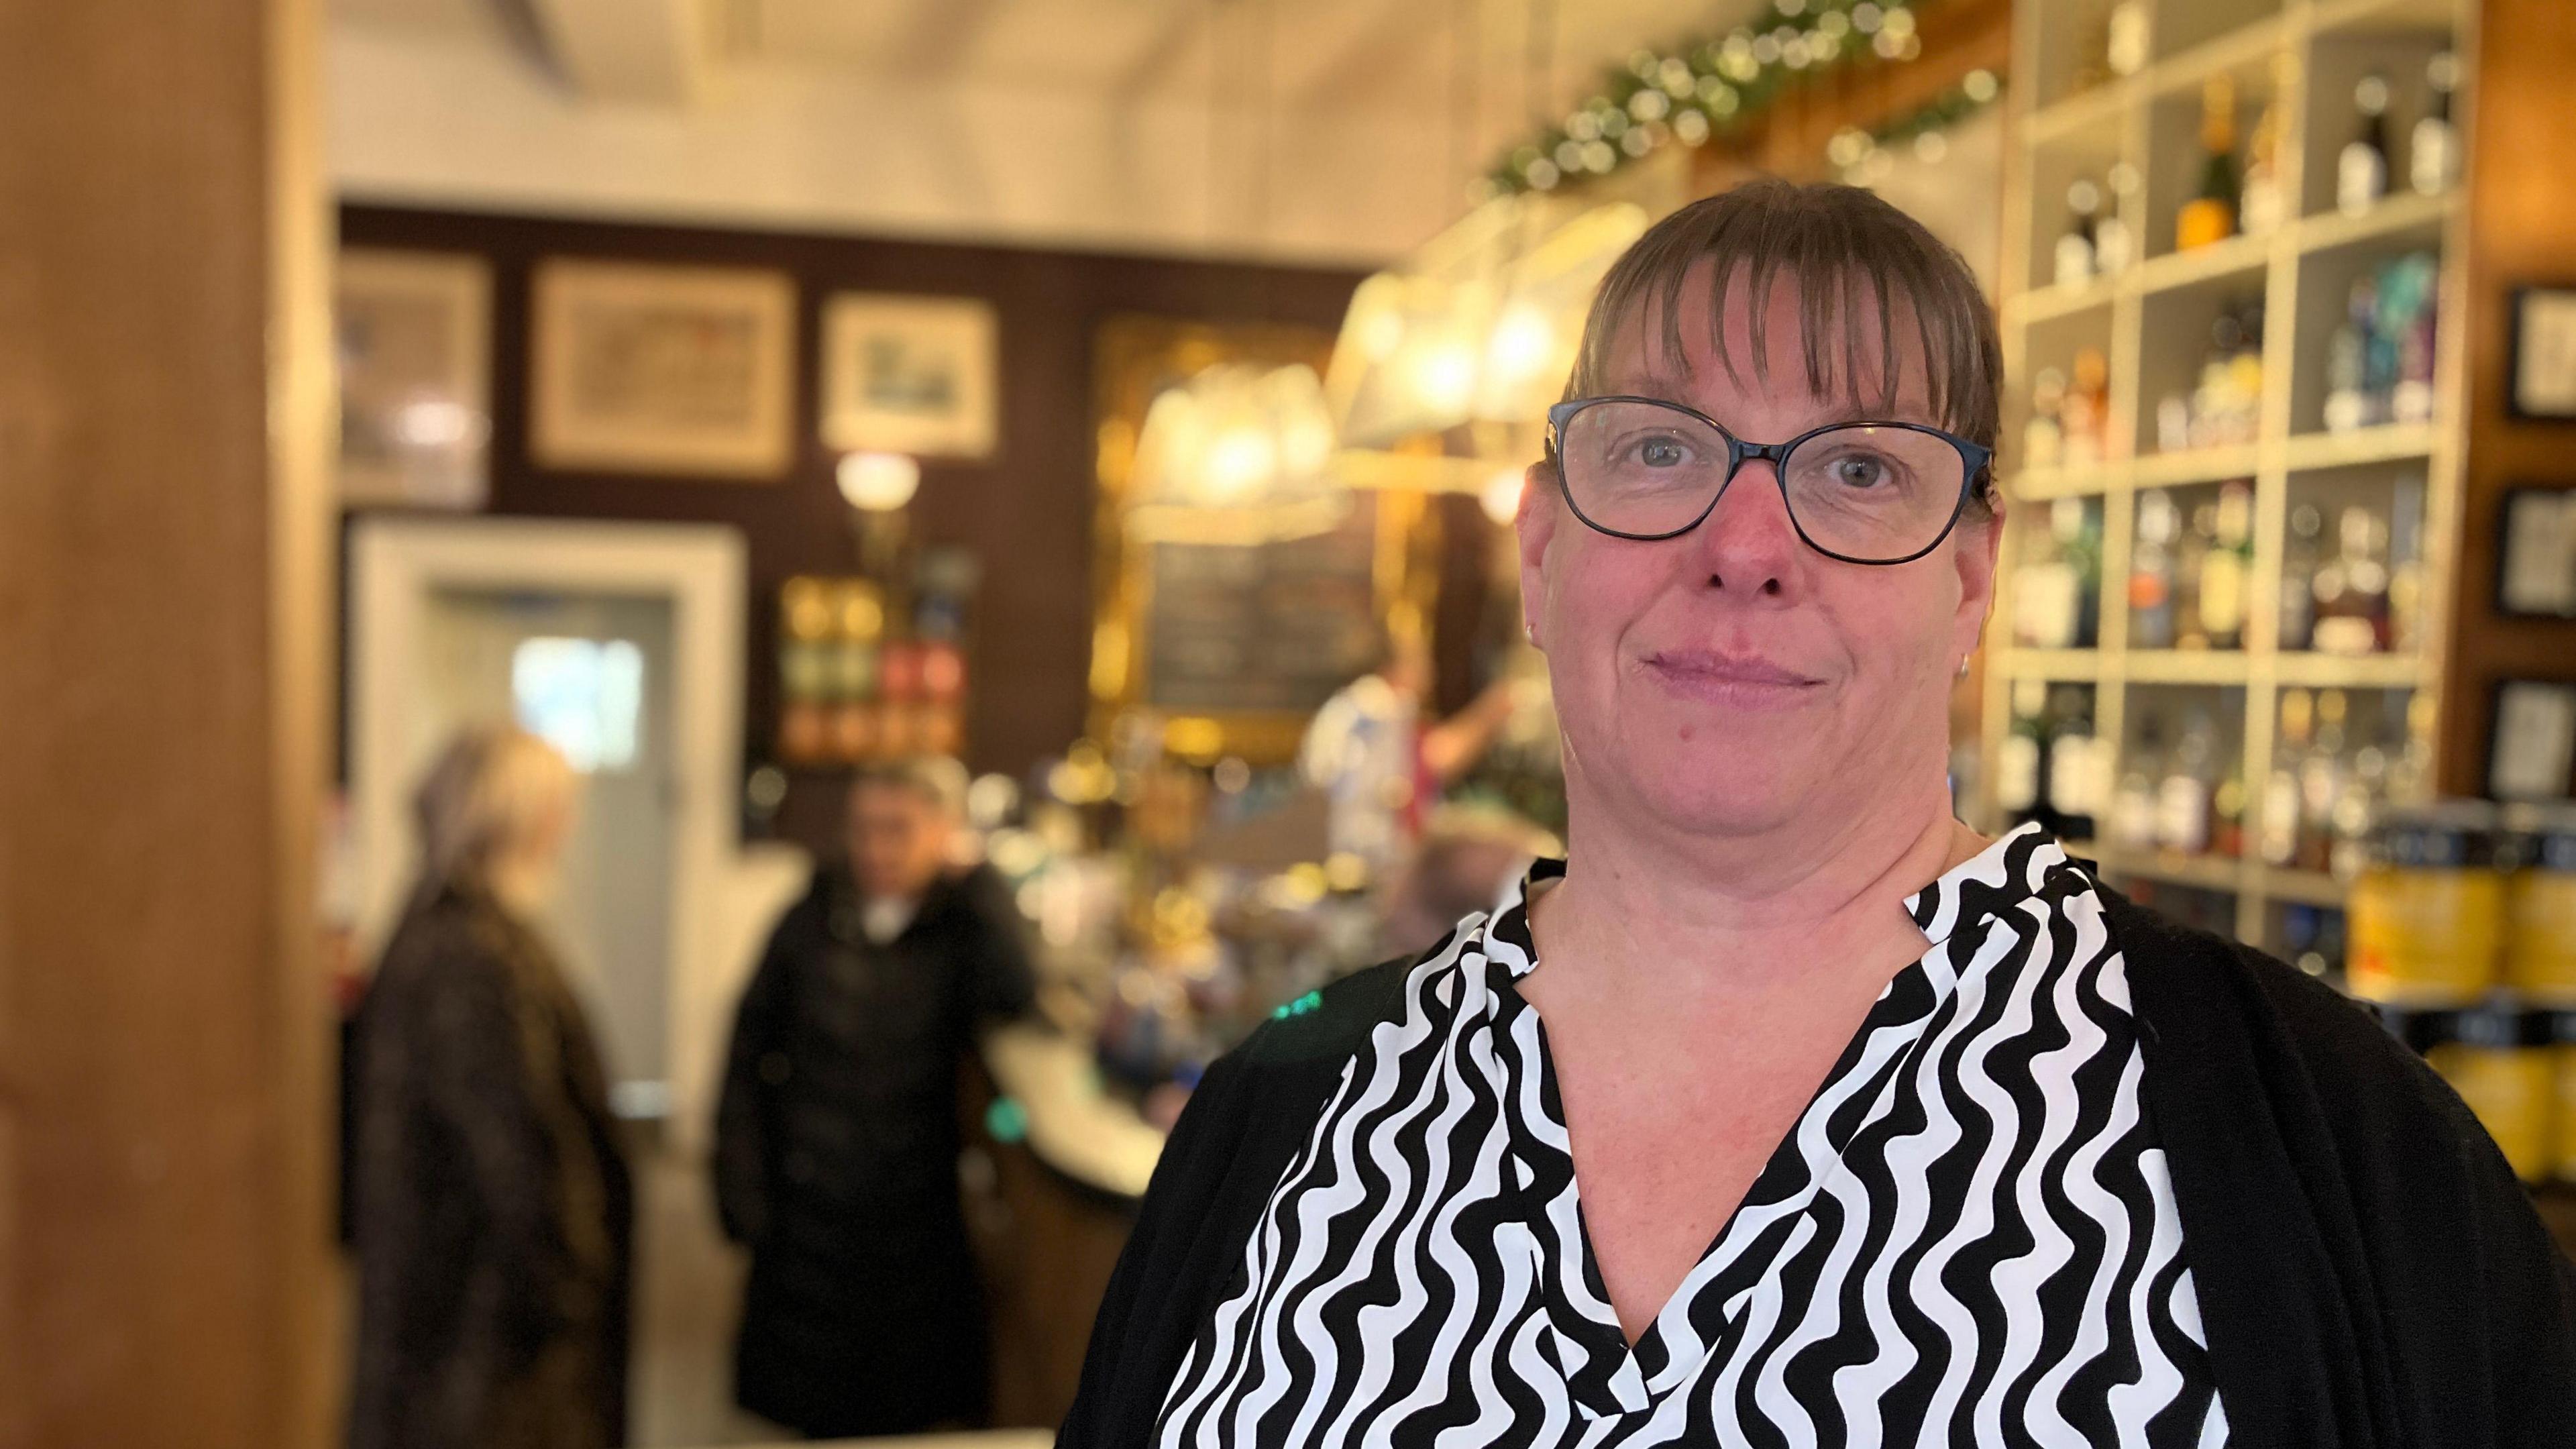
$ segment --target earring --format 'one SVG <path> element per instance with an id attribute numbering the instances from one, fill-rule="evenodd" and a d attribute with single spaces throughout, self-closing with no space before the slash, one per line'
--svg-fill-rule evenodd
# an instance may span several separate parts
<path id="1" fill-rule="evenodd" d="M 1958 678 L 1966 678 L 1970 671 L 1971 659 L 1963 657 L 1958 666 L 1956 673 Z"/>

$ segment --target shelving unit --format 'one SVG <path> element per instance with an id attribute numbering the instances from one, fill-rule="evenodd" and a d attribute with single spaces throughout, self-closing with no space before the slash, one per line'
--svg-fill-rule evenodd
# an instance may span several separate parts
<path id="1" fill-rule="evenodd" d="M 2242 720 L 2230 720 L 2249 794 L 2272 768 L 2281 690 L 2417 691 L 2435 703 L 2408 718 L 2431 749 L 2460 534 L 2467 250 L 2462 192 L 2417 197 L 2396 177 L 2389 198 L 2361 217 L 2335 211 L 2332 170 L 2354 81 L 2363 67 L 2415 63 L 2441 42 L 2460 58 L 2462 82 L 2451 112 L 2465 134 L 2475 74 L 2477 0 L 2149 0 L 2150 59 L 2140 72 L 2068 96 L 2076 50 L 2108 1 L 2054 0 L 2016 7 L 2000 317 L 2007 378 L 2003 479 L 2010 504 L 1995 629 L 1982 678 L 1982 757 L 1994 761 L 2011 726 L 2013 686 L 2027 679 L 2091 687 L 2094 734 L 2126 751 L 2137 689 L 2215 687 L 2242 695 Z M 2325 485 L 2302 476 L 2415 461 L 2425 478 L 2420 588 L 2409 653 L 2348 658 L 2279 649 L 2279 602 L 2292 493 Z M 2138 493 L 2247 478 L 2254 480 L 2253 556 L 2243 648 L 2227 651 L 2131 650 L 2127 589 Z M 2360 264 L 2419 247 L 2437 251 L 2439 324 L 2431 423 L 2320 432 L 2328 331 Z M 2204 82 L 2229 75 L 2248 116 L 2262 100 L 2278 101 L 2278 172 L 2287 215 L 2271 232 L 2176 252 L 2175 215 L 2201 160 L 2197 128 Z M 2186 342 L 2229 298 L 2263 297 L 2263 391 L 2254 443 L 2176 453 L 2146 452 L 2156 395 L 2186 366 Z M 2048 502 L 2070 496 L 2102 499 L 2101 588 L 2095 649 L 2008 648 L 2012 564 L 2047 526 Z M 2084 343 L 2101 347 L 2110 361 L 2110 458 L 2097 466 L 2017 470 L 2033 375 Z M 2242 858 L 2098 854 L 2107 873 L 2228 895 L 2238 935 L 2264 943 L 2277 905 L 2339 906 L 2342 887 L 2324 873 L 2267 868 L 2249 845 Z M 2046 277 L 2070 179 L 2101 174 L 2115 162 L 2132 167 L 2140 183 L 2113 198 L 2142 255 L 2121 274 L 2065 289 Z M 1988 824 L 1999 823 L 1991 769 L 1978 796 Z"/>

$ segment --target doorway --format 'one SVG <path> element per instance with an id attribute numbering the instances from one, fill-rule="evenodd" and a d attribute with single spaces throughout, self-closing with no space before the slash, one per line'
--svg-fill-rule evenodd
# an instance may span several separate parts
<path id="1" fill-rule="evenodd" d="M 725 891 L 739 857 L 735 778 L 740 766 L 743 546 L 733 531 L 716 527 L 385 515 L 354 524 L 351 552 L 349 781 L 361 948 L 371 959 L 391 929 L 415 867 L 408 805 L 414 782 L 458 727 L 512 721 L 550 739 L 585 776 L 586 787 L 556 904 L 545 923 L 599 1028 L 621 1115 L 663 1123 L 686 1139 L 708 1110 L 717 1044 L 708 1030 L 740 972 L 739 947 L 724 929 Z"/>

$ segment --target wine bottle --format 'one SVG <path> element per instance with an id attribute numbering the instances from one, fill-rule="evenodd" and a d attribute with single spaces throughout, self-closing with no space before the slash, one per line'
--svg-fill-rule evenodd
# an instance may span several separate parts
<path id="1" fill-rule="evenodd" d="M 2253 496 L 2251 487 L 2241 480 L 2222 485 L 2215 507 L 2215 536 L 2201 567 L 2198 610 L 2200 626 L 2211 649 L 2236 649 L 2242 647 L 2247 589 L 2252 553 Z"/>
<path id="2" fill-rule="evenodd" d="M 2236 206 L 2241 192 L 2234 153 L 2235 108 L 2233 79 L 2223 74 L 2211 77 L 2204 85 L 2201 142 L 2204 152 L 2199 189 L 2180 209 L 2176 229 L 2176 250 L 2188 250 L 2222 241 L 2235 234 L 2237 226 Z"/>
<path id="3" fill-rule="evenodd" d="M 2301 503 L 2290 510 L 2279 601 L 2277 648 L 2283 651 L 2302 651 L 2309 648 L 2314 617 L 2313 580 L 2321 562 L 2323 520 L 2321 511 L 2315 504 Z"/>
<path id="4" fill-rule="evenodd" d="M 2054 281 L 2060 288 L 2081 288 L 2095 277 L 2097 260 L 2095 234 L 2101 199 L 2100 188 L 2092 181 L 2079 179 L 2070 185 L 2068 195 L 2070 218 L 2068 229 L 2056 242 L 2054 254 Z"/>
<path id="5" fill-rule="evenodd" d="M 2180 531 L 2180 514 L 2170 494 L 2159 488 L 2142 491 L 2137 502 L 2136 539 L 2128 588 L 2131 647 L 2141 649 L 2169 649 L 2174 643 L 2175 616 L 2173 551 Z"/>
<path id="6" fill-rule="evenodd" d="M 2409 147 L 2409 168 L 2411 187 L 2421 195 L 2438 195 L 2450 189 L 2457 181 L 2459 159 L 2458 138 L 2451 119 L 2452 96 L 2459 78 L 2458 60 L 2453 53 L 2445 49 L 2431 57 L 2426 68 L 2426 83 L 2429 97 L 2426 114 L 2412 128 Z"/>
<path id="7" fill-rule="evenodd" d="M 2371 71 L 2356 84 L 2355 103 L 2360 120 L 2358 135 L 2341 150 L 2337 170 L 2337 208 L 2346 215 L 2365 214 L 2385 196 L 2389 179 L 2389 159 L 2385 119 L 2390 93 L 2385 75 Z"/>
<path id="8" fill-rule="evenodd" d="M 2283 220 L 2285 210 L 2277 163 L 2280 101 L 2277 96 L 2267 102 L 2248 141 L 2239 209 L 2239 225 L 2244 234 L 2258 236 L 2269 233 Z"/>
<path id="9" fill-rule="evenodd" d="M 2050 704 L 2048 758 L 2045 765 L 2049 826 L 2062 840 L 2083 841 L 2092 839 L 2097 829 L 2096 816 L 2101 807 L 2098 740 L 2094 737 L 2090 701 L 2082 687 L 2069 684 L 2054 689 Z"/>

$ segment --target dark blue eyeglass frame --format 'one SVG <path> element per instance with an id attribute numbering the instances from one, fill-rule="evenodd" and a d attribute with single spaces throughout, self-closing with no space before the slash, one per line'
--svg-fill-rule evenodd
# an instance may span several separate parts
<path id="1" fill-rule="evenodd" d="M 1931 426 L 1904 422 L 1861 420 L 1829 423 L 1777 444 L 1746 443 L 1705 413 L 1668 399 L 1629 395 L 1609 395 L 1564 401 L 1547 411 L 1549 459 L 1558 476 L 1560 492 L 1577 518 L 1598 533 L 1631 541 L 1663 541 L 1689 533 L 1708 518 L 1744 463 L 1757 459 L 1771 461 L 1784 508 L 1801 540 L 1812 550 L 1841 562 L 1884 567 L 1911 562 L 1932 553 L 1949 536 L 1993 458 L 1992 449 Z M 1924 547 L 1902 557 L 1881 559 L 1851 556 L 1824 547 L 1806 532 L 1788 498 L 1784 468 L 1791 451 L 1813 437 L 1855 427 L 1898 429 L 1939 438 L 1958 451 L 1963 467 L 1959 494 L 1941 530 Z M 1702 511 L 1681 527 L 1657 533 L 1634 533 L 1606 527 L 1585 514 L 1565 475 L 1563 439 L 1565 427 L 1584 410 L 1608 403 L 1645 404 L 1672 411 L 1700 422 L 1726 440 L 1730 456 L 1726 474 Z"/>

